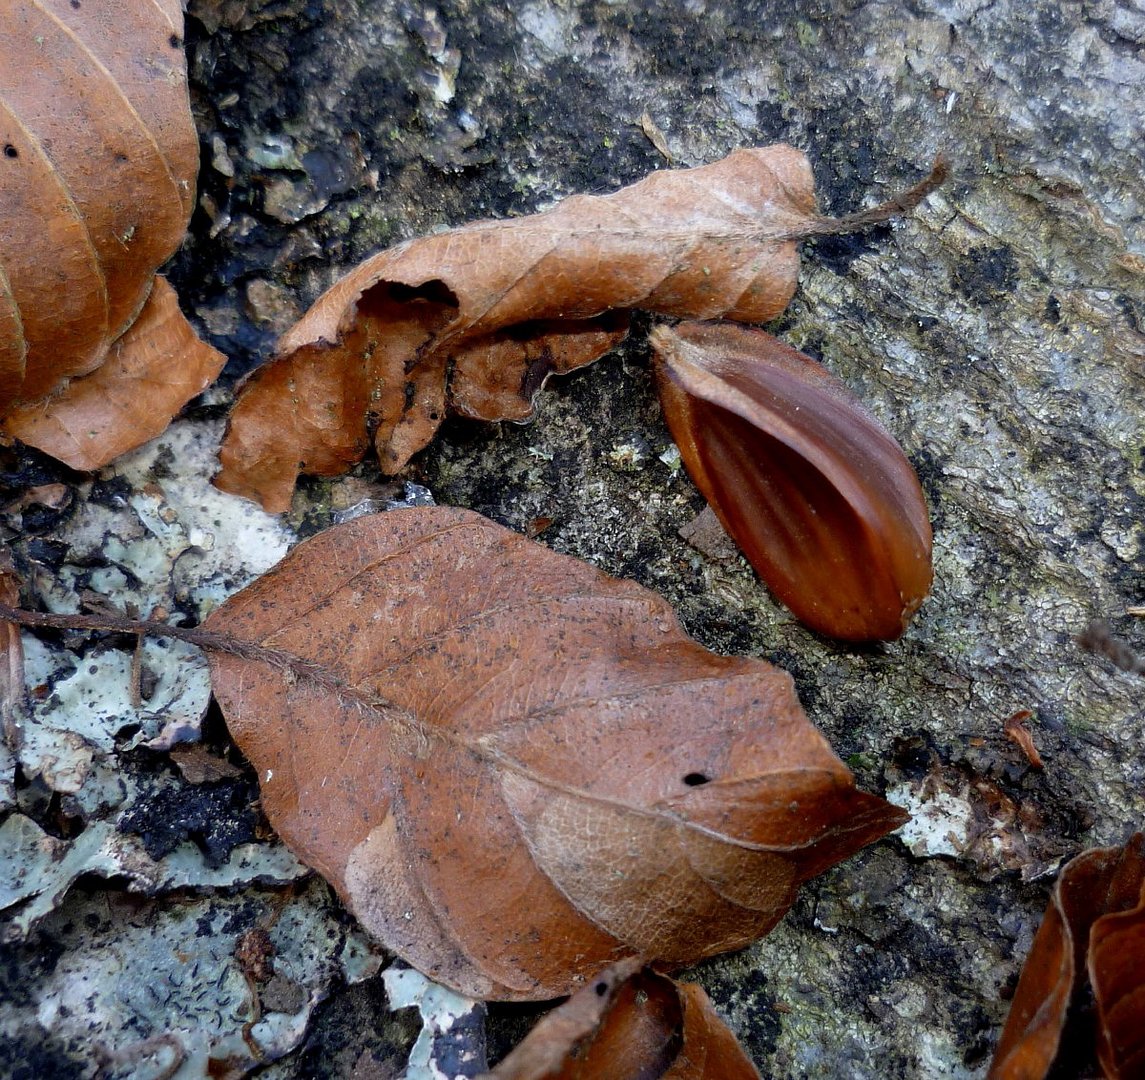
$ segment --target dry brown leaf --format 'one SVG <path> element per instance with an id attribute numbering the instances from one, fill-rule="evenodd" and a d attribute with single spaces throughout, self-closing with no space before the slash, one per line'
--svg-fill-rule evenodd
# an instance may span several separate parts
<path id="1" fill-rule="evenodd" d="M 462 509 L 419 508 L 363 517 L 315 536 L 210 617 L 206 629 L 303 657 L 316 665 L 314 676 L 222 654 L 210 656 L 215 691 L 235 740 L 258 770 L 266 815 L 289 847 L 326 877 L 369 931 L 418 969 L 472 997 L 543 999 L 570 992 L 602 967 L 630 954 L 677 965 L 744 945 L 773 927 L 793 900 L 797 885 L 905 821 L 902 810 L 854 788 L 853 778 L 801 712 L 789 676 L 759 660 L 715 656 L 686 638 L 667 604 L 648 591 L 560 555 Z"/>
<path id="2" fill-rule="evenodd" d="M 760 330 L 724 323 L 684 323 L 673 329 L 657 327 L 650 338 L 657 353 L 658 386 L 665 417 L 690 475 L 726 529 L 776 596 L 810 627 L 834 637 L 856 640 L 897 638 L 929 590 L 931 579 L 931 530 L 925 500 L 914 470 L 894 439 L 872 417 L 843 384 L 813 360 Z"/>
<path id="3" fill-rule="evenodd" d="M 149 300 L 155 271 L 179 246 L 193 205 L 198 146 L 187 93 L 181 9 L 170 0 L 135 3 L 76 3 L 71 0 L 0 0 L 0 241 L 0 417 L 18 409 L 22 420 L 4 424 L 3 431 L 45 449 L 74 467 L 90 468 L 151 437 L 192 394 L 176 400 L 170 388 L 131 405 L 150 414 L 151 424 L 133 440 L 111 417 L 91 419 L 89 393 L 83 430 L 75 431 L 76 456 L 55 429 L 77 420 L 67 392 L 58 423 L 27 423 L 27 408 L 37 402 L 41 417 L 55 409 L 55 392 L 97 369 Z M 200 386 L 201 379 L 174 374 L 183 357 L 163 355 L 152 381 Z M 153 359 L 164 337 L 148 343 L 140 331 L 118 344 L 117 359 L 140 342 Z M 206 354 L 194 349 L 201 365 Z"/>
<path id="4" fill-rule="evenodd" d="M 798 266 L 795 238 L 816 222 L 813 180 L 806 156 L 786 145 L 736 151 L 718 163 L 691 169 L 658 172 L 609 196 L 572 196 L 548 212 L 513 220 L 483 222 L 405 243 L 367 260 L 327 291 L 279 344 L 279 356 L 250 377 L 236 405 L 221 456 L 220 488 L 260 501 L 274 512 L 287 509 L 298 474 L 335 475 L 360 459 L 369 447 L 371 430 L 383 472 L 393 473 L 429 442 L 448 410 L 485 420 L 523 419 L 532 412 L 532 397 L 549 376 L 595 361 L 625 335 L 627 309 L 639 308 L 682 317 L 767 321 L 783 311 L 795 290 Z"/>
<path id="5" fill-rule="evenodd" d="M 1127 910 L 1105 915 L 1096 920 L 1091 931 L 1087 968 L 1098 1011 L 1098 1058 L 1107 1077 L 1128 1080 L 1145 1076 L 1145 861 L 1142 857 L 1143 842 L 1139 835 L 1137 841 L 1136 878 L 1139 888 L 1136 904 Z M 1132 883 L 1125 886 L 1131 899 Z"/>
<path id="6" fill-rule="evenodd" d="M 635 957 L 610 966 L 538 1023 L 528 1036 L 488 1076 L 490 1080 L 596 1080 L 602 1076 L 616 1080 L 758 1080 L 759 1075 L 698 984 L 679 984 L 644 967 Z"/>
<path id="7" fill-rule="evenodd" d="M 1106 1077 L 1123 1080 L 1142 1076 L 1145 1056 L 1145 834 L 1137 833 L 1122 847 L 1091 849 L 1071 860 L 1061 871 L 1045 915 L 1026 961 L 990 1071 L 990 1080 L 1038 1080 L 1048 1074 L 1057 1057 L 1069 1010 L 1087 973 L 1098 1005 L 1097 1051 Z"/>
<path id="8" fill-rule="evenodd" d="M 112 345 L 102 365 L 88 375 L 72 380 L 52 398 L 13 409 L 3 425 L 9 434 L 79 469 L 93 469 L 160 434 L 183 405 L 213 382 L 225 363 L 225 357 L 200 339 L 181 312 L 175 292 L 163 276 L 156 276 L 153 291 L 135 323 Z"/>

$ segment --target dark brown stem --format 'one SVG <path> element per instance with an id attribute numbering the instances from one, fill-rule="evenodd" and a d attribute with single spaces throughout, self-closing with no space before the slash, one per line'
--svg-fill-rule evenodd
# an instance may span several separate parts
<path id="1" fill-rule="evenodd" d="M 310 682 L 339 693 L 360 696 L 354 689 L 321 666 L 285 651 L 271 648 L 225 634 L 200 628 L 185 628 L 148 620 L 137 620 L 115 615 L 48 614 L 30 611 L 0 603 L 0 620 L 26 627 L 71 630 L 89 630 L 172 638 L 192 644 L 209 652 L 223 653 L 247 660 L 264 663 L 283 671 L 288 671 L 301 680 Z"/>
<path id="2" fill-rule="evenodd" d="M 866 229 L 904 215 L 916 208 L 924 199 L 941 185 L 949 177 L 949 161 L 941 151 L 936 157 L 929 175 L 913 187 L 876 207 L 839 218 L 818 217 L 783 237 L 783 239 L 801 239 L 822 235 L 838 235 Z"/>

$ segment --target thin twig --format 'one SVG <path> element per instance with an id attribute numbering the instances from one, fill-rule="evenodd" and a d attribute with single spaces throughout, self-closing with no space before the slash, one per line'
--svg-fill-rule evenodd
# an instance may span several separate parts
<path id="1" fill-rule="evenodd" d="M 200 627 L 186 628 L 148 620 L 137 620 L 111 614 L 90 615 L 74 614 L 57 615 L 30 611 L 0 603 L 0 620 L 35 629 L 88 630 L 178 639 L 210 652 L 221 653 L 264 664 L 289 672 L 301 680 L 311 682 L 340 694 L 364 699 L 360 692 L 321 666 L 291 653 Z M 371 699 L 370 705 L 385 704 Z"/>

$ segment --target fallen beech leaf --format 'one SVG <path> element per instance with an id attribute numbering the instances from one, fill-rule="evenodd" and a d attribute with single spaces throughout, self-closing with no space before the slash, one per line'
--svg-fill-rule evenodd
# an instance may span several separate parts
<path id="1" fill-rule="evenodd" d="M 1139 885 L 1136 905 L 1130 909 L 1105 915 L 1096 920 L 1091 931 L 1087 969 L 1097 1006 L 1098 1018 L 1098 1057 L 1107 1077 L 1123 1080 L 1145 1076 L 1145 862 L 1142 851 L 1145 841 L 1138 833 L 1134 874 Z M 1126 888 L 1132 901 L 1132 882 Z"/>
<path id="2" fill-rule="evenodd" d="M 1045 915 L 1026 961 L 990 1071 L 990 1080 L 1036 1080 L 1047 1075 L 1057 1056 L 1067 1013 L 1087 972 L 1098 1006 L 1098 1056 L 1107 1077 L 1123 1080 L 1141 1076 L 1145 1058 L 1145 833 L 1137 833 L 1122 847 L 1091 849 L 1071 860 L 1061 871 Z"/>
<path id="3" fill-rule="evenodd" d="M 657 327 L 650 337 L 657 354 L 658 387 L 665 416 L 689 473 L 726 529 L 773 592 L 807 625 L 830 636 L 854 640 L 897 638 L 929 590 L 931 579 L 931 531 L 925 501 L 915 473 L 899 446 L 837 379 L 808 357 L 759 330 L 728 324 L 686 323 L 675 328 Z"/>
<path id="4" fill-rule="evenodd" d="M 513 220 L 482 222 L 402 244 L 369 259 L 333 286 L 279 343 L 279 357 L 252 375 L 236 404 L 221 455 L 220 488 L 260 500 L 270 510 L 286 510 L 299 471 L 329 476 L 346 470 L 368 447 L 367 425 L 376 419 L 375 445 L 383 472 L 394 472 L 430 441 L 448 409 L 483 419 L 523 419 L 532 412 L 532 398 L 549 374 L 565 372 L 593 361 L 616 344 L 628 330 L 624 310 L 640 306 L 670 314 L 768 320 L 784 309 L 796 287 L 797 255 L 792 233 L 814 220 L 813 178 L 804 154 L 785 146 L 737 151 L 719 163 L 694 169 L 658 172 L 608 197 L 575 196 L 547 212 Z"/>
<path id="5" fill-rule="evenodd" d="M 180 244 L 193 206 L 198 145 L 187 94 L 181 8 L 172 0 L 137 3 L 77 3 L 73 0 L 3 1 L 0 49 L 0 417 L 18 409 L 19 418 L 3 425 L 4 432 L 36 445 L 78 468 L 92 468 L 159 431 L 203 381 L 176 372 L 184 357 L 157 353 L 173 317 L 168 311 L 156 345 L 139 332 L 122 338 L 151 296 L 154 272 Z M 127 351 L 139 345 L 153 361 L 153 388 L 165 381 L 197 387 L 179 398 L 169 387 L 131 405 L 151 415 L 151 423 L 134 440 L 111 417 L 94 415 L 88 389 L 74 456 L 57 429 L 77 420 L 72 395 L 65 393 L 57 423 L 51 421 L 56 391 L 97 370 L 118 338 L 116 363 L 140 364 Z M 222 366 L 217 353 L 204 365 L 204 346 L 192 350 L 203 371 Z M 28 407 L 36 403 L 38 421 L 28 422 Z"/>
<path id="6" fill-rule="evenodd" d="M 675 316 L 767 321 L 783 311 L 795 289 L 798 268 L 797 239 L 823 225 L 815 215 L 812 172 L 804 155 L 789 146 L 738 150 L 719 162 L 698 168 L 658 172 L 611 195 L 571 197 L 547 212 L 513 220 L 483 222 L 408 242 L 372 257 L 335 284 L 280 341 L 278 358 L 251 375 L 235 405 L 216 483 L 225 490 L 259 500 L 272 511 L 286 510 L 299 472 L 330 476 L 344 471 L 367 451 L 371 424 L 381 469 L 392 474 L 430 441 L 448 409 L 483 420 L 524 419 L 532 412 L 532 397 L 550 374 L 566 372 L 599 358 L 626 334 L 626 310 L 638 307 Z"/>
<path id="7" fill-rule="evenodd" d="M 639 959 L 627 959 L 603 971 L 537 1024 L 527 1037 L 487 1076 L 492 1080 L 595 1080 L 600 1077 L 622 1080 L 756 1080 L 760 1075 L 714 1009 L 700 985 L 678 983 L 643 966 Z"/>
<path id="8" fill-rule="evenodd" d="M 156 276 L 153 291 L 135 323 L 112 345 L 102 365 L 90 374 L 74 379 L 50 399 L 15 408 L 4 423 L 6 432 L 79 469 L 93 469 L 160 434 L 183 405 L 213 382 L 226 361 L 223 355 L 200 340 L 180 310 L 175 292 L 163 276 Z"/>
<path id="9" fill-rule="evenodd" d="M 790 677 L 760 660 L 714 656 L 685 637 L 666 602 L 633 583 L 616 580 L 463 510 L 429 506 L 358 518 L 303 542 L 275 568 L 213 613 L 205 629 L 295 655 L 314 664 L 314 676 L 230 655 L 210 655 L 214 688 L 234 739 L 258 771 L 267 818 L 291 849 L 330 880 L 362 924 L 393 951 L 436 980 L 474 998 L 542 999 L 569 993 L 601 967 L 630 954 L 676 965 L 742 946 L 771 929 L 792 902 L 797 885 L 904 822 L 902 810 L 854 788 L 853 778 L 799 709 Z"/>

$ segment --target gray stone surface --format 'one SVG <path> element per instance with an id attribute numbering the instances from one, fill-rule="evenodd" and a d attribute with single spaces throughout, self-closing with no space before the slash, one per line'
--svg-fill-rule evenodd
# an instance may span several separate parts
<path id="1" fill-rule="evenodd" d="M 1145 602 L 1145 185 L 1141 165 L 1145 108 L 1145 9 L 1139 0 L 868 3 L 637 2 L 419 3 L 384 0 L 192 0 L 188 36 L 195 107 L 204 143 L 200 212 L 172 274 L 186 308 L 231 359 L 230 379 L 268 355 L 275 335 L 345 268 L 388 243 L 475 218 L 529 213 L 573 192 L 607 192 L 666 164 L 639 122 L 646 110 L 679 165 L 712 161 L 738 146 L 788 141 L 810 154 L 824 211 L 843 214 L 916 181 L 940 148 L 952 159 L 954 179 L 909 220 L 861 236 L 806 243 L 800 292 L 772 332 L 818 357 L 857 390 L 903 445 L 920 473 L 935 524 L 935 589 L 900 643 L 857 651 L 813 636 L 776 605 L 742 560 L 710 560 L 677 536 L 703 503 L 674 461 L 651 385 L 641 327 L 615 355 L 548 388 L 529 426 L 452 423 L 407 474 L 440 502 L 469 506 L 519 530 L 551 518 L 540 540 L 660 591 L 699 640 L 717 650 L 767 657 L 793 672 L 807 710 L 865 785 L 909 805 L 920 823 L 807 886 L 793 912 L 766 941 L 695 971 L 767 1077 L 981 1077 L 1059 862 L 1086 846 L 1118 842 L 1145 822 L 1145 682 L 1074 641 L 1096 615 L 1137 653 L 1145 652 L 1145 620 L 1126 611 Z M 173 916 L 162 894 L 131 910 L 112 883 L 73 891 L 30 941 L 6 956 L 4 1032 L 51 1059 L 60 1076 L 92 1071 L 90 1047 L 58 1030 L 33 1043 L 49 988 L 95 946 L 76 926 L 119 940 L 161 940 Z M 386 1016 L 379 991 L 348 987 L 331 958 L 330 976 L 307 984 L 326 999 L 296 1049 L 268 1069 L 273 1076 L 392 1076 L 418 1027 Z M 306 482 L 289 520 L 303 534 L 359 500 L 395 497 L 367 464 L 343 482 Z M 85 588 L 91 581 L 43 546 L 66 526 L 68 511 L 20 534 L 16 554 Z M 234 901 L 207 890 L 192 898 L 211 909 L 196 947 L 220 970 L 219 910 Z M 1023 708 L 1046 767 L 1037 772 L 1003 733 L 1003 720 Z M 492 1008 L 491 1055 L 517 1037 L 534 1011 Z M 258 924 L 278 886 L 252 884 L 232 926 Z M 122 750 L 131 774 L 182 784 L 158 755 Z M 60 800 L 23 793 L 20 812 L 58 821 Z M 72 812 L 71 830 L 104 813 L 98 799 Z M 219 392 L 190 419 L 205 424 L 221 411 Z M 342 939 L 315 915 L 330 958 Z M 329 903 L 313 886 L 290 903 Z"/>

